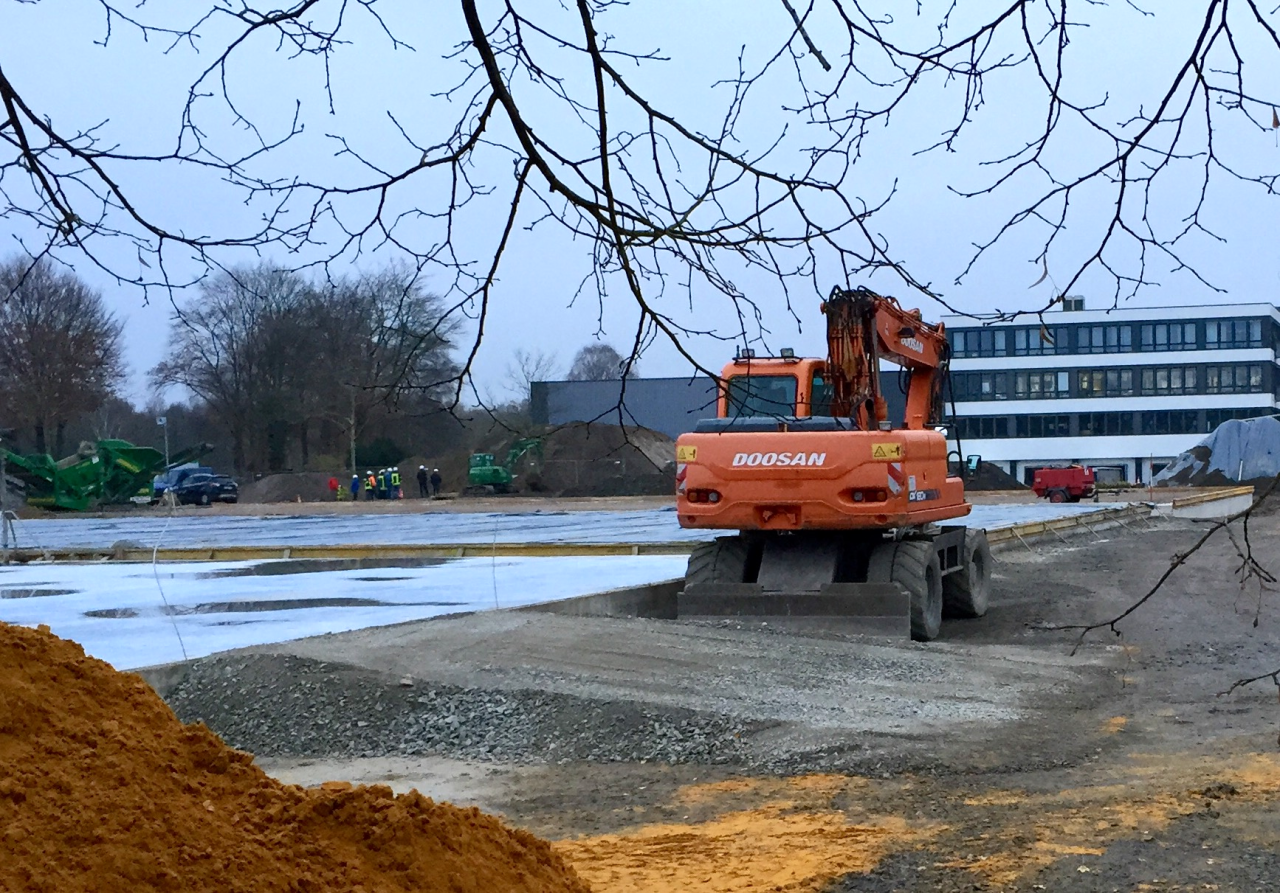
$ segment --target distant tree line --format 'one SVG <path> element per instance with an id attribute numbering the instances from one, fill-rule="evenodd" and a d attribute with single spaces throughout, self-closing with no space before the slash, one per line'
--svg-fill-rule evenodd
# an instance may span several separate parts
<path id="1" fill-rule="evenodd" d="M 149 372 L 156 397 L 141 411 L 124 399 L 123 325 L 105 306 L 102 296 L 69 270 L 17 256 L 0 265 L 0 428 L 13 430 L 10 447 L 62 457 L 73 451 L 79 440 L 115 437 L 156 446 L 164 441 L 155 417 L 165 415 L 174 449 L 206 440 L 222 446 L 220 462 L 241 472 L 350 467 L 354 460 L 387 462 L 452 446 L 460 439 L 460 424 L 443 406 L 458 375 L 440 301 L 424 289 L 412 269 L 393 265 L 365 275 L 318 281 L 265 264 L 228 270 L 206 281 L 193 299 L 172 314 L 164 359 Z"/>
<path id="2" fill-rule="evenodd" d="M 202 285 L 197 298 L 173 313 L 166 356 L 149 374 L 157 392 L 176 386 L 190 393 L 228 433 L 235 468 L 247 471 L 271 471 L 311 465 L 313 455 L 342 456 L 352 468 L 365 435 L 384 436 L 388 416 L 441 417 L 459 370 L 451 355 L 450 334 L 439 299 L 423 289 L 413 269 L 393 265 L 371 274 L 319 281 L 265 264 L 222 272 Z"/>

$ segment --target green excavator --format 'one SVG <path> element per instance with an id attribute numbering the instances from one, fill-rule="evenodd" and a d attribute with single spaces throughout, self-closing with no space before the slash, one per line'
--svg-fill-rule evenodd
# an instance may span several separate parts
<path id="1" fill-rule="evenodd" d="M 83 511 L 103 505 L 124 504 L 143 494 L 150 496 L 153 476 L 168 468 L 198 459 L 212 450 L 212 444 L 202 444 L 174 453 L 167 464 L 163 453 L 151 447 L 141 447 L 124 440 L 104 439 L 94 442 L 84 442 L 72 456 L 57 461 L 47 454 L 21 455 L 0 447 L 7 473 L 24 484 L 28 505 L 58 510 Z"/>
<path id="2" fill-rule="evenodd" d="M 520 464 L 527 457 L 532 460 L 534 472 L 541 465 L 543 454 L 543 442 L 540 437 L 517 439 L 509 448 L 505 461 L 500 464 L 493 453 L 475 453 L 470 456 L 468 474 L 468 484 L 465 495 L 507 494 L 514 490 Z"/>

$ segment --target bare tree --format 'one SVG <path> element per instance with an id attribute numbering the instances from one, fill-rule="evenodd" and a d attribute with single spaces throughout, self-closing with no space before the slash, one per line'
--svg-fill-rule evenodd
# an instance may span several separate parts
<path id="1" fill-rule="evenodd" d="M 550 353 L 538 350 L 520 348 L 516 350 L 506 369 L 506 374 L 509 392 L 514 396 L 517 403 L 528 403 L 531 385 L 535 382 L 549 380 L 556 376 L 560 361 L 554 352 Z"/>
<path id="2" fill-rule="evenodd" d="M 234 459 L 237 469 L 276 470 L 285 465 L 289 441 L 296 441 L 301 462 L 306 465 L 313 423 L 329 422 L 344 434 L 354 463 L 355 442 L 375 409 L 393 407 L 407 394 L 439 398 L 457 373 L 450 355 L 450 324 L 443 318 L 438 299 L 422 291 L 413 270 L 394 266 L 372 275 L 314 285 L 299 274 L 262 265 L 221 274 L 202 285 L 200 298 L 173 316 L 168 355 L 151 373 L 156 387 L 182 386 L 210 407 L 226 426 L 235 444 Z"/>
<path id="3" fill-rule="evenodd" d="M 71 272 L 57 270 L 48 259 L 31 265 L 20 259 L 12 259 L 0 266 L 0 293 L 9 298 L 0 305 L 0 410 L 9 420 L 33 427 L 36 452 L 49 452 L 48 428 L 54 428 L 53 451 L 60 458 L 65 452 L 64 433 L 67 422 L 79 415 L 97 410 L 115 393 L 124 376 L 121 345 L 122 326 L 104 306 L 102 298 Z"/>
<path id="4" fill-rule="evenodd" d="M 103 15 L 105 45 L 128 29 L 168 53 L 160 62 L 197 68 L 165 149 L 136 144 L 101 121 L 53 120 L 35 104 L 33 79 L 0 68 L 0 207 L 33 258 L 78 253 L 116 278 L 149 291 L 188 285 L 205 275 L 184 261 L 225 269 L 247 249 L 341 270 L 364 251 L 391 250 L 436 277 L 448 312 L 470 316 L 476 337 L 457 374 L 463 383 L 495 307 L 510 245 L 529 227 L 589 263 L 578 291 L 603 307 L 622 301 L 634 308 L 633 356 L 654 336 L 667 339 L 692 362 L 684 341 L 691 330 L 740 342 L 763 338 L 769 326 L 737 281 L 749 275 L 754 293 L 822 295 L 832 284 L 883 270 L 940 297 L 914 260 L 895 253 L 877 219 L 896 194 L 893 173 L 856 176 L 869 158 L 969 152 L 968 176 L 954 190 L 1001 210 L 990 230 L 962 236 L 977 243 L 962 279 L 999 244 L 1051 274 L 1056 297 L 1006 309 L 1038 313 L 1087 275 L 1109 283 L 1117 301 L 1170 270 L 1197 278 L 1197 252 L 1215 243 L 1213 201 L 1242 185 L 1269 196 L 1277 183 L 1269 161 L 1255 162 L 1240 148 L 1278 123 L 1268 71 L 1280 54 L 1280 12 L 1251 0 L 1213 0 L 1150 11 L 1133 2 L 1014 0 L 975 11 L 949 0 L 781 2 L 762 11 L 774 19 L 744 31 L 748 17 L 719 19 L 716 33 L 741 50 L 726 69 L 697 83 L 705 46 L 666 56 L 694 13 L 675 6 L 663 17 L 615 0 L 584 0 L 526 8 L 505 0 L 486 6 L 462 0 L 429 17 L 373 1 L 291 0 L 279 8 L 203 3 L 157 7 L 88 0 Z M 342 65 L 365 50 L 370 32 L 381 35 L 381 50 L 441 57 L 425 90 L 362 96 L 386 113 L 384 132 L 369 133 L 342 109 Z M 224 184 L 214 202 L 244 205 L 251 223 L 207 232 L 202 218 L 151 213 L 130 185 L 190 177 Z M 1086 76 L 1107 53 L 1117 59 L 1144 53 L 1163 62 L 1107 88 Z M 301 75 L 262 84 L 255 67 L 287 58 Z M 709 332 L 692 325 L 685 310 L 712 304 L 721 323 Z M 283 119 L 249 111 L 262 94 L 296 111 Z"/>
<path id="5" fill-rule="evenodd" d="M 568 374 L 568 379 L 574 381 L 597 381 L 620 380 L 626 375 L 634 374 L 634 368 L 628 368 L 628 360 L 610 345 L 601 343 L 584 346 L 576 353 Z"/>

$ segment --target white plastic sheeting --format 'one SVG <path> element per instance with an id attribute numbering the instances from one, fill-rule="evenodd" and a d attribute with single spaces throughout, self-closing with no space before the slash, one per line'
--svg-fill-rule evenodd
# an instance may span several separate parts
<path id="1" fill-rule="evenodd" d="M 1153 477 L 1153 483 L 1197 483 L 1212 471 L 1218 471 L 1230 481 L 1247 481 L 1273 477 L 1280 472 L 1280 419 L 1268 416 L 1245 420 L 1229 420 L 1224 422 L 1192 449 L 1182 454 L 1172 463 Z"/>
<path id="2" fill-rule="evenodd" d="M 123 539 L 147 546 L 189 547 L 394 544 L 399 545 L 471 543 L 595 543 L 693 541 L 709 539 L 721 533 L 713 530 L 686 530 L 679 527 L 673 507 L 664 510 L 501 513 L 452 513 L 276 516 L 256 517 L 186 514 L 167 519 L 156 514 L 22 521 L 17 526 L 18 546 L 42 548 L 106 548 Z M 1056 504 L 1043 503 L 975 505 L 970 515 L 955 522 L 989 530 L 1115 507 L 1104 504 Z"/>
<path id="3" fill-rule="evenodd" d="M 254 576 L 222 576 L 277 562 L 159 564 L 158 579 L 150 564 L 47 564 L 0 567 L 0 621 L 26 625 L 48 624 L 55 634 L 79 642 L 88 653 L 124 670 L 184 659 L 179 633 L 189 659 L 223 650 L 421 619 L 446 614 L 532 604 L 679 577 L 685 572 L 684 556 L 658 557 L 458 559 L 424 567 L 402 567 Z"/>

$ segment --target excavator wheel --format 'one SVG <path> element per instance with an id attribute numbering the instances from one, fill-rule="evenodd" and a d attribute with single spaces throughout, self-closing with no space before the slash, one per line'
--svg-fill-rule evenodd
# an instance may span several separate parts
<path id="1" fill-rule="evenodd" d="M 718 537 L 710 542 L 700 543 L 690 555 L 684 585 L 722 583 L 743 583 L 748 555 L 748 546 L 739 536 Z"/>
<path id="2" fill-rule="evenodd" d="M 965 532 L 962 554 L 962 568 L 943 577 L 942 588 L 945 615 L 953 617 L 974 618 L 984 616 L 988 607 L 992 556 L 984 530 L 969 528 Z"/>
<path id="3" fill-rule="evenodd" d="M 942 579 L 939 558 L 932 542 L 905 540 L 878 544 L 869 555 L 867 582 L 883 583 L 894 582 L 904 587 L 910 593 L 910 623 L 912 640 L 929 641 L 937 637 L 941 627 L 943 602 Z"/>

